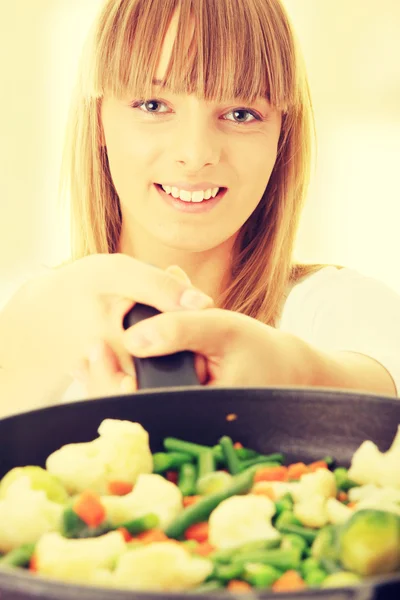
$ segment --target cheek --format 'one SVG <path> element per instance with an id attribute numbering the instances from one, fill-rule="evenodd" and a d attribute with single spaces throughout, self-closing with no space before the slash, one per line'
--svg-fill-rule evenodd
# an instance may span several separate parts
<path id="1" fill-rule="evenodd" d="M 139 128 L 128 127 L 116 127 L 108 131 L 108 135 L 106 135 L 106 141 L 109 164 L 113 181 L 118 193 L 122 199 L 125 193 L 151 183 L 151 166 L 155 161 L 157 154 L 157 150 L 154 138 L 147 133 L 141 132 Z"/>
<path id="2" fill-rule="evenodd" d="M 248 197 L 252 197 L 260 199 L 267 185 L 277 157 L 277 143 L 273 140 L 268 139 L 266 140 L 264 136 L 260 136 L 260 138 L 254 142 L 241 147 L 240 160 L 236 160 L 240 167 L 241 180 L 249 195 Z"/>

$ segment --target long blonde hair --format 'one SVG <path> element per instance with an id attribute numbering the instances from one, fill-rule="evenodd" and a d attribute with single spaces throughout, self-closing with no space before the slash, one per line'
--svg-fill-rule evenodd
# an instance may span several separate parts
<path id="1" fill-rule="evenodd" d="M 293 248 L 310 176 L 313 142 L 313 114 L 305 68 L 287 14 L 279 0 L 106 0 L 89 36 L 83 53 L 69 118 L 61 175 L 61 192 L 67 194 L 71 204 L 72 230 L 72 258 L 76 259 L 93 253 L 112 253 L 117 251 L 121 227 L 121 213 L 118 195 L 112 182 L 106 150 L 102 144 L 101 101 L 106 92 L 119 97 L 127 92 L 138 97 L 151 97 L 152 86 L 164 37 L 174 11 L 180 7 L 178 31 L 165 81 L 174 93 L 194 93 L 205 100 L 222 102 L 233 97 L 242 98 L 250 102 L 259 96 L 267 97 L 273 106 L 282 111 L 282 125 L 276 162 L 267 187 L 257 208 L 242 227 L 233 250 L 231 282 L 219 306 L 243 313 L 273 325 L 279 313 L 288 285 L 320 267 L 293 264 Z M 189 49 L 187 34 L 193 18 L 195 25 Z"/>

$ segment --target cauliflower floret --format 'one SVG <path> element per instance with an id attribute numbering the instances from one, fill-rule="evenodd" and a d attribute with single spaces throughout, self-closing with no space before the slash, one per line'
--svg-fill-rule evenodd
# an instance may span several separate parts
<path id="1" fill-rule="evenodd" d="M 209 520 L 209 540 L 212 545 L 218 548 L 233 548 L 252 541 L 278 539 L 280 536 L 279 532 L 271 525 L 271 519 L 275 512 L 275 504 L 269 498 L 253 494 L 249 494 L 244 496 L 234 496 L 222 501 L 211 514 Z"/>
<path id="2" fill-rule="evenodd" d="M 349 492 L 349 499 L 353 502 L 357 502 L 355 510 L 374 509 L 391 512 L 400 515 L 400 490 L 394 488 L 386 487 L 381 488 L 370 484 L 368 484 L 359 488 L 352 488 Z"/>
<path id="3" fill-rule="evenodd" d="M 65 445 L 47 458 L 46 467 L 49 472 L 58 477 L 68 490 L 70 494 L 78 493 L 86 489 L 90 489 L 102 495 L 108 494 L 108 483 L 113 480 L 122 481 L 134 484 L 140 474 L 153 472 L 153 460 L 149 445 L 149 435 L 140 424 L 124 421 L 106 419 L 101 424 L 98 431 L 101 436 L 91 442 Z"/>
<path id="4" fill-rule="evenodd" d="M 283 496 L 289 492 L 293 497 L 296 495 L 296 490 L 300 487 L 300 482 L 292 482 L 270 481 L 267 482 L 263 481 L 261 482 L 256 482 L 253 487 L 254 491 L 263 487 L 268 487 L 272 491 L 273 499 L 278 500 Z"/>
<path id="5" fill-rule="evenodd" d="M 326 501 L 326 510 L 328 517 L 329 523 L 334 524 L 342 524 L 354 514 L 354 511 L 335 498 L 328 498 Z"/>
<path id="6" fill-rule="evenodd" d="M 382 487 L 386 486 L 400 489 L 400 473 L 398 466 L 400 459 L 400 425 L 391 446 L 388 451 L 384 453 L 380 452 L 377 446 L 371 441 L 367 441 L 363 442 L 353 456 L 352 463 L 348 474 L 350 478 L 360 485 L 371 483 Z"/>
<path id="7" fill-rule="evenodd" d="M 305 474 L 300 478 L 300 482 L 298 487 L 294 489 L 292 493 L 294 498 L 295 502 L 303 502 L 307 501 L 316 495 L 324 496 L 324 498 L 335 497 L 336 495 L 336 482 L 334 474 L 330 471 L 326 469 L 319 469 L 314 472 Z"/>
<path id="8" fill-rule="evenodd" d="M 48 577 L 69 581 L 85 583 L 94 583 L 99 576 L 99 568 L 104 570 L 113 568 L 117 559 L 127 548 L 122 534 L 116 530 L 96 538 L 80 539 L 66 539 L 57 533 L 48 533 L 41 537 L 36 546 L 35 553 L 37 572 Z"/>
<path id="9" fill-rule="evenodd" d="M 22 476 L 9 485 L 4 498 L 0 502 L 0 552 L 5 553 L 26 543 L 34 543 L 45 533 L 60 530 L 62 513 L 64 508 L 61 504 L 50 501 L 43 490 L 32 490 L 29 476 Z"/>
<path id="10" fill-rule="evenodd" d="M 380 478 L 379 472 L 380 472 L 382 460 L 382 454 L 376 445 L 371 441 L 364 441 L 353 455 L 350 470 L 349 468 L 348 475 L 350 479 L 359 484 L 378 483 Z"/>
<path id="11" fill-rule="evenodd" d="M 114 586 L 142 590 L 175 591 L 190 589 L 202 583 L 213 572 L 213 564 L 209 560 L 192 556 L 185 548 L 173 541 L 150 544 L 127 552 L 120 557 L 112 578 Z"/>
<path id="12" fill-rule="evenodd" d="M 294 514 L 301 522 L 304 526 L 314 528 L 320 528 L 327 524 L 328 520 L 328 514 L 326 508 L 326 503 L 327 501 L 326 497 L 320 494 L 315 494 L 304 499 L 294 505 Z"/>
<path id="13" fill-rule="evenodd" d="M 106 496 L 102 498 L 102 503 L 106 510 L 108 520 L 114 525 L 118 525 L 127 521 L 152 513 L 157 515 L 160 521 L 159 526 L 164 529 L 183 509 L 182 494 L 178 487 L 165 479 L 161 475 L 153 474 L 146 474 L 144 475 L 139 475 L 137 482 L 132 492 L 122 497 L 114 496 Z"/>

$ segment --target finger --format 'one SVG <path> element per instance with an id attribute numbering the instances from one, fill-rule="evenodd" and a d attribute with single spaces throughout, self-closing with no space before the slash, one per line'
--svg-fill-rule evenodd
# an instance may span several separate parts
<path id="1" fill-rule="evenodd" d="M 203 385 L 207 383 L 209 379 L 209 374 L 207 366 L 207 361 L 204 356 L 199 354 L 195 354 L 195 370 L 200 384 Z"/>
<path id="2" fill-rule="evenodd" d="M 98 341 L 90 351 L 89 356 L 86 380 L 86 388 L 88 395 L 93 397 L 114 395 L 118 395 L 122 393 L 130 393 L 136 391 L 136 383 L 135 378 L 122 371 L 118 358 L 107 343 L 103 341 Z"/>
<path id="3" fill-rule="evenodd" d="M 184 308 L 189 309 L 200 309 L 212 306 L 213 302 L 211 298 L 180 279 L 164 270 L 162 270 L 123 254 L 98 254 L 89 256 L 82 260 L 79 268 L 83 268 L 83 262 L 86 261 L 84 276 L 85 284 L 93 287 L 96 293 L 105 294 L 113 294 L 154 307 L 161 311 L 170 311 Z M 88 277 L 87 266 L 90 262 L 90 277 Z"/>
<path id="4" fill-rule="evenodd" d="M 166 271 L 170 274 L 176 277 L 182 281 L 190 285 L 192 285 L 191 281 L 185 271 L 182 269 L 177 265 L 172 265 L 168 267 L 167 267 Z"/>
<path id="5" fill-rule="evenodd" d="M 246 317 L 218 309 L 210 309 L 205 311 L 176 312 L 164 313 L 137 324 L 124 333 L 123 340 L 127 351 L 139 357 L 155 356 L 174 353 L 184 350 L 189 350 L 208 357 L 220 356 L 227 344 L 232 343 L 239 320 L 243 317 L 246 321 L 243 325 L 248 325 Z"/>

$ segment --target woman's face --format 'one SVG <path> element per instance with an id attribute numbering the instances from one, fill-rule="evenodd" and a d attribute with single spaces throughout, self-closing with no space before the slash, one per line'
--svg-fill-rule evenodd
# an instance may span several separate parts
<path id="1" fill-rule="evenodd" d="M 251 105 L 244 105 L 235 99 L 225 103 L 208 102 L 191 95 L 175 95 L 155 84 L 152 98 L 120 98 L 104 97 L 102 105 L 102 121 L 112 179 L 121 203 L 124 236 L 134 236 L 141 231 L 168 247 L 195 252 L 206 251 L 232 240 L 258 205 L 268 183 L 276 158 L 281 125 L 281 114 L 271 107 L 266 99 L 261 98 Z M 173 18 L 164 42 L 163 50 L 156 77 L 161 81 L 168 64 L 176 29 L 177 20 Z"/>

